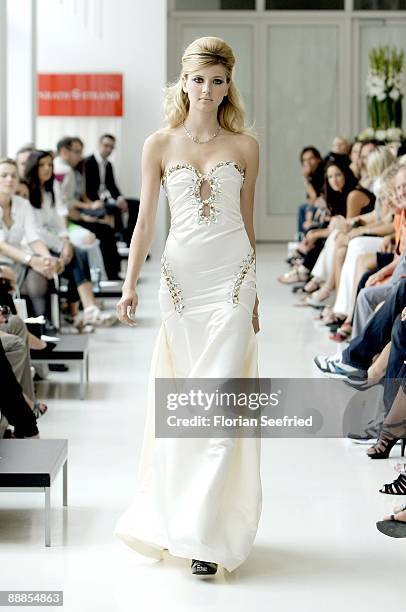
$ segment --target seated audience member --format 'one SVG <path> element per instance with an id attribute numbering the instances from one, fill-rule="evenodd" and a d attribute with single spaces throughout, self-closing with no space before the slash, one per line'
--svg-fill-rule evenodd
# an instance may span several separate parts
<path id="1" fill-rule="evenodd" d="M 108 278 L 112 280 L 118 278 L 120 269 L 120 262 L 113 230 L 102 218 L 91 216 L 94 212 L 102 211 L 103 205 L 99 199 L 93 202 L 82 202 L 75 199 L 76 183 L 74 169 L 80 161 L 82 154 L 82 147 L 76 138 L 66 137 L 58 142 L 57 148 L 58 154 L 54 161 L 54 168 L 55 176 L 60 183 L 62 198 L 65 205 L 69 212 L 69 218 L 74 224 L 79 225 L 93 233 L 99 239 L 105 268 Z"/>
<path id="2" fill-rule="evenodd" d="M 344 164 L 350 164 L 350 156 L 349 158 L 350 145 L 348 141 L 345 137 L 341 136 L 336 136 L 333 140 L 332 147 L 325 157 L 324 162 L 326 163 L 330 161 L 338 161 Z"/>
<path id="3" fill-rule="evenodd" d="M 304 256 L 303 263 L 294 266 L 292 270 L 279 277 L 279 281 L 285 284 L 289 284 L 308 280 L 309 274 L 316 262 L 322 250 L 329 233 L 334 229 L 337 222 L 343 222 L 344 218 L 347 214 L 347 209 L 354 206 L 362 200 L 364 203 L 364 198 L 357 188 L 357 181 L 349 169 L 347 164 L 341 165 L 341 162 L 336 162 L 330 161 L 327 165 L 325 173 L 325 198 L 331 221 L 325 223 L 325 227 L 317 229 L 310 229 L 306 234 L 303 244 L 306 253 L 299 248 L 299 253 Z"/>
<path id="4" fill-rule="evenodd" d="M 9 266 L 15 273 L 20 293 L 28 298 L 27 306 L 30 314 L 37 315 L 44 315 L 47 310 L 47 303 L 51 287 L 49 283 L 56 273 L 58 264 L 56 258 L 52 257 L 47 247 L 40 237 L 32 208 L 29 202 L 15 194 L 18 182 L 17 168 L 14 160 L 3 158 L 0 162 L 0 265 Z M 26 243 L 31 252 L 21 246 Z"/>
<path id="5" fill-rule="evenodd" d="M 320 152 L 314 147 L 310 146 L 305 148 L 301 151 L 300 160 L 302 167 L 302 171 L 305 181 L 307 203 L 299 205 L 298 216 L 297 239 L 302 239 L 304 232 L 311 224 L 316 208 L 315 204 L 318 197 L 323 193 L 324 181 L 324 166 Z"/>
<path id="6" fill-rule="evenodd" d="M 87 252 L 72 245 L 66 228 L 67 212 L 63 205 L 60 195 L 60 187 L 53 174 L 53 161 L 50 153 L 45 151 L 34 151 L 26 162 L 26 179 L 30 192 L 29 196 L 36 220 L 40 237 L 57 259 L 57 273 L 69 281 L 70 294 L 76 302 L 77 292 L 84 308 L 83 315 L 77 315 L 75 321 L 80 327 L 84 325 L 110 325 L 117 321 L 116 316 L 101 312 L 95 301 L 90 275 Z"/>
<path id="7" fill-rule="evenodd" d="M 25 175 L 25 170 L 26 162 L 31 153 L 35 148 L 33 144 L 27 144 L 22 147 L 17 151 L 16 156 L 16 160 L 18 175 L 20 180 L 23 180 Z"/>
<path id="8" fill-rule="evenodd" d="M 126 200 L 119 190 L 115 180 L 113 167 L 109 158 L 115 148 L 116 142 L 115 137 L 109 134 L 103 134 L 99 139 L 96 152 L 84 159 L 86 194 L 90 201 L 101 200 L 104 204 L 108 213 L 114 215 L 114 225 L 116 233 L 120 235 L 121 240 L 123 240 L 124 232 L 122 217 L 122 212 L 128 212 L 128 205 Z"/>
<path id="9" fill-rule="evenodd" d="M 313 275 L 319 279 L 323 279 L 323 267 L 329 270 L 327 279 L 320 290 L 307 300 L 309 304 L 319 305 L 328 299 L 332 290 L 337 288 L 337 295 L 332 311 L 336 315 L 336 319 L 344 322 L 338 333 L 332 338 L 338 341 L 344 341 L 351 332 L 351 323 L 357 285 L 363 272 L 367 269 L 372 259 L 376 259 L 376 252 L 382 247 L 383 237 L 393 232 L 392 214 L 389 208 L 383 212 L 379 197 L 382 184 L 379 178 L 384 171 L 394 162 L 394 158 L 388 147 L 379 147 L 370 154 L 367 167 L 370 177 L 374 179 L 373 187 L 375 194 L 357 185 L 359 204 L 355 205 L 352 200 L 352 211 L 347 214 L 350 218 L 346 224 L 330 236 L 313 270 Z M 357 272 L 358 262 L 362 262 L 364 269 Z M 324 265 L 320 266 L 320 261 L 325 259 Z M 334 242 L 329 250 L 329 241 Z"/>
<path id="10" fill-rule="evenodd" d="M 368 172 L 367 166 L 369 157 L 371 153 L 375 150 L 378 145 L 378 142 L 373 140 L 362 141 L 359 157 L 359 184 L 366 189 L 370 190 L 372 184 L 374 180 L 369 177 Z"/>
<path id="11" fill-rule="evenodd" d="M 4 313 L 6 308 L 0 304 L 0 343 L 12 368 L 14 374 L 23 391 L 25 399 L 33 410 L 37 419 L 46 412 L 47 406 L 44 402 L 36 401 L 32 376 L 31 372 L 30 349 L 36 350 L 38 354 L 46 349 L 52 348 L 53 344 L 48 344 L 35 336 L 28 331 L 23 321 L 17 316 L 10 312 Z"/>
<path id="12" fill-rule="evenodd" d="M 385 375 L 384 397 L 385 415 L 388 412 L 398 391 L 402 376 L 398 375 L 404 371 L 405 351 L 404 342 L 406 295 L 406 279 L 401 279 L 398 284 L 394 286 L 383 304 L 370 319 L 361 334 L 352 340 L 342 353 L 331 356 L 317 355 L 314 360 L 317 367 L 323 374 L 345 380 L 363 389 L 377 383 L 375 377 L 371 375 L 375 358 L 391 343 L 389 358 Z"/>
<path id="13" fill-rule="evenodd" d="M 361 163 L 360 154 L 362 146 L 362 142 L 355 140 L 351 146 L 349 154 L 350 160 L 350 168 L 355 177 L 359 180 L 361 175 Z"/>
<path id="14" fill-rule="evenodd" d="M 387 169 L 383 175 L 384 179 L 383 189 L 388 188 L 387 194 L 382 194 L 395 213 L 394 220 L 394 252 L 391 248 L 392 235 L 387 236 L 386 244 L 389 244 L 389 249 L 383 245 L 383 251 L 376 254 L 375 260 L 372 265 L 372 274 L 365 274 L 358 286 L 359 290 L 356 302 L 353 319 L 353 335 L 357 336 L 363 329 L 367 321 L 379 304 L 384 301 L 394 285 L 406 274 L 406 219 L 403 212 L 406 207 L 406 198 L 395 198 L 395 180 L 400 170 L 399 166 L 395 165 Z"/>
<path id="15" fill-rule="evenodd" d="M 35 415 L 29 404 L 26 400 L 19 384 L 14 374 L 11 366 L 6 356 L 1 341 L 0 344 L 0 376 L 2 384 L 1 421 L 5 420 L 14 427 L 13 438 L 40 438 Z M 4 436 L 4 427 L 1 427 L 1 437 Z"/>

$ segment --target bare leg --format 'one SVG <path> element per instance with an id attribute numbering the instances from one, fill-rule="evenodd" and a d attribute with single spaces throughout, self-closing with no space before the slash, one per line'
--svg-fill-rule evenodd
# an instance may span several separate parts
<path id="1" fill-rule="evenodd" d="M 354 310 L 356 302 L 358 285 L 364 273 L 373 269 L 376 268 L 377 263 L 377 259 L 376 254 L 369 253 L 365 253 L 358 256 L 356 266 L 353 289 L 352 304 L 350 312 L 344 324 L 351 325 L 353 317 Z"/>
<path id="2" fill-rule="evenodd" d="M 368 380 L 379 380 L 385 375 L 387 367 L 391 346 L 391 342 L 389 342 L 373 363 L 368 370 Z"/>
<path id="3" fill-rule="evenodd" d="M 346 255 L 347 251 L 347 246 L 341 246 L 337 249 L 334 264 L 335 286 L 338 291 L 340 282 L 342 270 Z"/>
<path id="4" fill-rule="evenodd" d="M 46 342 L 35 336 L 30 332 L 28 332 L 28 345 L 30 349 L 41 350 L 45 348 L 46 346 Z"/>
<path id="5" fill-rule="evenodd" d="M 95 298 L 93 292 L 92 284 L 89 280 L 80 285 L 77 289 L 84 309 L 90 306 L 96 306 Z"/>

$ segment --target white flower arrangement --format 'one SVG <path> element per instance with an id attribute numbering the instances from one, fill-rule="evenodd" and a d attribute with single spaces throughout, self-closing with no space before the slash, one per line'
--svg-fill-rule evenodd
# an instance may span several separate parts
<path id="1" fill-rule="evenodd" d="M 406 138 L 406 132 L 399 128 L 388 128 L 387 130 L 379 129 L 375 130 L 370 127 L 363 130 L 357 135 L 356 139 L 362 141 L 374 139 L 378 140 L 382 142 L 399 142 Z"/>
<path id="2" fill-rule="evenodd" d="M 391 128 L 402 128 L 402 105 L 403 97 L 406 92 L 405 78 L 404 49 L 397 50 L 395 47 L 381 46 L 371 50 L 369 55 L 370 65 L 366 83 L 366 90 L 368 98 L 368 112 L 370 125 L 374 130 L 379 132 L 379 137 L 384 136 L 383 132 Z M 387 134 L 385 138 L 378 138 L 382 140 L 387 139 Z"/>

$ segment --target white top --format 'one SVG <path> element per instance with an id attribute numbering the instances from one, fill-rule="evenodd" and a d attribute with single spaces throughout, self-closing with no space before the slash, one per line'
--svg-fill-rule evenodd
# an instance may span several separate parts
<path id="1" fill-rule="evenodd" d="M 68 212 L 73 207 L 75 200 L 75 196 L 76 184 L 74 171 L 72 167 L 59 156 L 57 156 L 54 160 L 53 164 L 55 177 L 59 183 L 62 202 Z"/>
<path id="2" fill-rule="evenodd" d="M 13 194 L 11 204 L 11 216 L 13 223 L 9 229 L 3 222 L 3 208 L 0 206 L 0 241 L 4 242 L 11 246 L 21 249 L 23 241 L 29 244 L 38 240 L 41 240 L 35 218 L 33 208 L 28 200 Z M 0 264 L 13 264 L 16 262 L 4 254 L 0 253 Z"/>
<path id="3" fill-rule="evenodd" d="M 68 232 L 66 226 L 66 219 L 68 211 L 62 199 L 60 185 L 56 179 L 53 186 L 55 199 L 55 203 L 53 205 L 51 195 L 48 191 L 43 194 L 42 208 L 33 208 L 36 222 L 38 226 L 38 231 L 41 239 L 46 245 L 50 249 L 60 254 L 63 247 L 63 238 L 68 237 Z"/>
<path id="4" fill-rule="evenodd" d="M 106 168 L 108 160 L 102 157 L 98 151 L 95 151 L 94 156 L 98 164 L 99 169 L 100 183 L 100 190 L 104 189 L 105 187 L 105 182 Z"/>

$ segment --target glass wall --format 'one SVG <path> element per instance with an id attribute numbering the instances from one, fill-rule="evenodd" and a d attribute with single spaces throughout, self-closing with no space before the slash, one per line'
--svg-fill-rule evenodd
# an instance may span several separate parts
<path id="1" fill-rule="evenodd" d="M 280 215 L 293 214 L 306 195 L 299 161 L 299 153 L 304 146 L 313 145 L 321 149 L 323 155 L 327 152 L 337 131 L 338 99 L 339 84 L 338 69 L 338 27 L 331 25 L 304 25 L 269 26 L 268 30 L 267 103 L 268 114 L 267 121 L 268 135 L 267 140 L 269 164 L 267 170 L 267 211 L 269 215 Z"/>
<path id="2" fill-rule="evenodd" d="M 176 10 L 180 11 L 183 10 L 197 10 L 201 11 L 206 10 L 255 10 L 256 6 L 255 0 L 204 0 L 204 2 L 201 0 L 176 0 L 175 4 Z"/>
<path id="3" fill-rule="evenodd" d="M 354 10 L 406 10 L 406 0 L 354 0 Z"/>
<path id="4" fill-rule="evenodd" d="M 269 10 L 344 10 L 344 0 L 266 0 L 266 9 Z"/>

